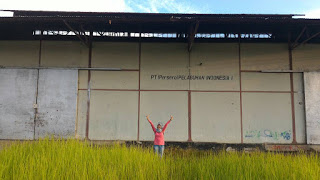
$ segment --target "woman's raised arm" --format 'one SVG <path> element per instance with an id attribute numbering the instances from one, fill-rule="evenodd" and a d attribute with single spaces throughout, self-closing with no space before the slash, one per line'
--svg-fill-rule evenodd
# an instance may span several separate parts
<path id="1" fill-rule="evenodd" d="M 173 116 L 171 114 L 170 119 L 164 126 L 162 131 L 163 133 L 166 129 L 169 123 L 173 120 Z"/>
<path id="2" fill-rule="evenodd" d="M 155 134 L 156 130 L 152 122 L 149 118 L 149 115 L 146 116 L 146 117 L 152 128 Z"/>

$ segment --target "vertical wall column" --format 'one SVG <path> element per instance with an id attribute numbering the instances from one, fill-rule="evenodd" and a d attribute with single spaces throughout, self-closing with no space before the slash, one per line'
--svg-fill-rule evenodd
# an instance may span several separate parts
<path id="1" fill-rule="evenodd" d="M 191 90 L 190 83 L 191 83 L 189 79 L 188 97 L 188 142 L 192 142 L 192 126 L 191 128 L 192 123 L 191 120 L 192 122 L 191 115 Z M 188 51 L 188 65 L 189 77 L 191 74 L 191 69 L 190 71 L 191 62 L 189 61 L 191 61 L 190 57 L 191 59 L 190 53 L 192 52 Z"/>
<path id="2" fill-rule="evenodd" d="M 138 126 L 137 135 L 137 140 L 139 143 L 140 139 L 140 99 L 141 91 L 140 93 L 141 86 L 141 82 L 140 84 L 141 78 L 141 31 L 139 34 L 139 73 L 138 77 L 139 75 L 138 79 L 139 77 L 138 87 L 139 85 L 138 90 L 138 124 L 137 128 Z"/>
<path id="3" fill-rule="evenodd" d="M 35 112 L 34 121 L 34 140 L 36 137 L 36 129 L 35 129 L 37 125 L 38 111 L 38 101 L 39 85 L 39 79 L 40 69 L 37 69 L 37 77 L 36 90 L 36 94 L 35 98 L 36 96 L 35 102 L 36 106 L 34 108 Z M 39 46 L 39 54 L 38 67 L 41 67 L 41 61 L 42 40 L 43 31 L 41 31 L 41 34 L 39 44 L 40 48 Z"/>
<path id="4" fill-rule="evenodd" d="M 91 87 L 91 70 L 88 70 L 88 79 L 87 96 L 87 110 L 86 123 L 86 127 L 85 138 L 88 139 L 89 139 L 89 128 L 90 112 L 90 103 Z M 93 32 L 91 31 L 90 30 L 89 47 L 89 53 L 88 68 L 91 68 L 92 62 L 92 46 Z"/>
<path id="5" fill-rule="evenodd" d="M 243 143 L 243 123 L 242 106 L 242 86 L 241 69 L 241 35 L 239 32 L 238 37 L 238 48 L 239 64 L 239 88 L 240 94 L 239 92 L 240 96 L 240 118 L 241 134 L 241 143 Z"/>
<path id="6" fill-rule="evenodd" d="M 290 76 L 290 87 L 291 99 L 292 117 L 292 131 L 293 139 L 292 143 L 295 144 L 297 143 L 296 138 L 296 129 L 295 116 L 295 112 L 294 89 L 294 83 L 293 74 L 291 71 Z M 293 70 L 292 55 L 291 38 L 291 34 L 289 31 L 288 36 L 288 43 L 289 61 L 289 66 L 290 70 Z"/>

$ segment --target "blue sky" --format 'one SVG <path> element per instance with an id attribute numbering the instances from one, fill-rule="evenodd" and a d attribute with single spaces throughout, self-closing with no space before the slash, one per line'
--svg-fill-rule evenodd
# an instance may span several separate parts
<path id="1" fill-rule="evenodd" d="M 141 12 L 164 13 L 208 13 L 233 14 L 237 13 L 258 14 L 305 14 L 310 18 L 320 18 L 320 0 L 219 0 L 221 1 L 215 0 L 84 0 L 56 0 L 52 1 L 44 0 L 0 0 L 0 9 L 34 10 L 70 11 L 86 11 L 109 12 Z"/>

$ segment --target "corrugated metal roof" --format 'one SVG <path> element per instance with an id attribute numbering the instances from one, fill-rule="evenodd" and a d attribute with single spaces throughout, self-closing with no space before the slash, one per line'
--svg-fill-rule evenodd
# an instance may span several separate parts
<path id="1" fill-rule="evenodd" d="M 33 11 L 11 10 L 4 10 L 14 12 L 14 17 L 0 17 L 0 26 L 1 32 L 0 37 L 8 38 L 8 35 L 14 37 L 21 36 L 21 38 L 31 36 L 30 32 L 37 30 L 66 31 L 70 31 L 70 28 L 66 26 L 65 22 L 67 22 L 75 29 L 81 31 L 91 31 L 128 32 L 167 33 L 188 34 L 195 23 L 200 23 L 197 33 L 268 33 L 273 34 L 273 38 L 282 41 L 286 41 L 289 32 L 291 32 L 293 37 L 298 36 L 302 29 L 307 25 L 309 34 L 320 32 L 320 19 L 313 19 L 293 18 L 299 16 L 303 16 L 300 14 L 187 14 L 165 13 L 132 13 L 110 12 L 76 12 L 54 11 Z"/>

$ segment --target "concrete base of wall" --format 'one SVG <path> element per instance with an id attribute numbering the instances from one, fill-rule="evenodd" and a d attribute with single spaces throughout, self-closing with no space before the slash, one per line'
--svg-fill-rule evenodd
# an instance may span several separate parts
<path id="1" fill-rule="evenodd" d="M 205 150 L 220 151 L 224 150 L 228 152 L 233 151 L 242 151 L 250 153 L 251 152 L 256 152 L 260 151 L 269 152 L 309 152 L 311 151 L 320 152 L 320 145 L 309 145 L 301 144 L 297 145 L 289 144 L 234 144 L 212 143 L 190 142 L 166 142 L 166 147 L 170 148 L 173 147 L 178 147 L 184 149 L 192 148 L 200 150 Z M 137 142 L 135 141 L 120 141 L 118 142 L 122 144 L 126 142 L 127 146 L 134 145 L 139 145 L 145 147 L 152 147 L 154 142 L 150 141 Z M 95 144 L 100 145 L 105 145 L 112 144 L 113 141 L 90 141 Z"/>
<path id="2" fill-rule="evenodd" d="M 233 144 L 211 143 L 207 143 L 187 142 L 166 142 L 166 146 L 169 147 L 191 148 L 194 148 L 200 150 L 209 150 L 218 151 L 225 150 L 229 152 L 230 151 L 234 151 L 255 152 L 260 151 L 279 152 L 290 152 L 313 151 L 320 152 L 320 145 L 293 145 L 289 144 L 283 145 L 285 144 Z M 140 142 L 145 146 L 153 146 L 152 142 Z"/>
<path id="3" fill-rule="evenodd" d="M 309 145 L 310 149 L 317 152 L 320 152 L 320 145 Z"/>
<path id="4" fill-rule="evenodd" d="M 311 149 L 309 145 L 285 145 L 271 144 L 267 144 L 265 145 L 264 146 L 264 147 L 266 151 L 274 151 L 287 152 L 291 152 L 306 151 L 310 151 Z"/>
<path id="5" fill-rule="evenodd" d="M 206 150 L 219 151 L 224 150 L 228 152 L 237 151 L 242 151 L 250 153 L 251 152 L 256 152 L 260 151 L 265 152 L 269 151 L 270 152 L 312 152 L 312 151 L 316 152 L 320 152 L 320 145 L 296 145 L 286 144 L 288 145 L 278 144 L 233 144 L 211 143 L 187 142 L 166 142 L 166 148 L 178 147 L 184 149 L 192 148 L 200 150 Z M 136 145 L 146 147 L 152 147 L 154 142 L 150 141 L 137 142 L 135 141 L 92 141 L 88 140 L 89 143 L 93 143 L 95 145 L 103 146 L 107 146 L 112 144 L 116 142 L 122 144 L 126 144 L 127 146 Z M 11 145 L 24 142 L 24 140 L 0 140 L 0 150 Z M 27 140 L 33 142 L 33 141 Z"/>

